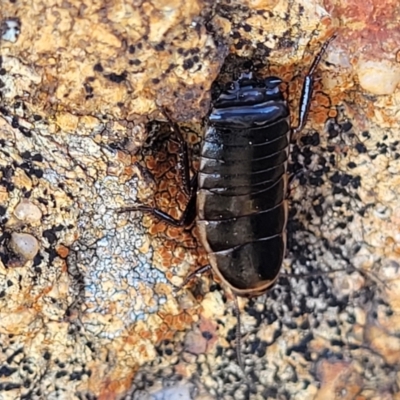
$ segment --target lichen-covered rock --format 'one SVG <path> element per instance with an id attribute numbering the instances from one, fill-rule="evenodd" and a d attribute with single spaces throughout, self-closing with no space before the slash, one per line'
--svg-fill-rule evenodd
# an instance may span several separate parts
<path id="1" fill-rule="evenodd" d="M 281 399 L 392 398 L 399 396 L 397 371 L 400 360 L 399 321 L 400 210 L 398 203 L 400 183 L 398 55 L 397 2 L 335 2 L 271 0 L 187 1 L 178 0 L 91 2 L 21 1 L 0 4 L 0 275 L 1 398 L 156 398 L 167 395 L 198 399 Z M 288 258 L 277 286 L 264 296 L 251 300 L 239 299 L 243 332 L 242 347 L 246 380 L 236 362 L 236 321 L 229 296 L 210 278 L 205 277 L 175 293 L 188 272 L 208 261 L 198 243 L 195 230 L 170 227 L 145 214 L 116 212 L 136 202 L 156 206 L 178 218 L 188 202 L 179 172 L 180 148 L 168 123 L 154 122 L 168 116 L 179 125 L 189 145 L 195 171 L 203 127 L 201 122 L 220 86 L 237 76 L 243 63 L 251 60 L 258 75 L 276 74 L 288 82 L 288 95 L 294 124 L 303 77 L 320 46 L 335 30 L 339 33 L 319 66 L 308 126 L 292 149 Z M 36 239 L 35 250 L 15 258 L 22 251 L 14 237 L 23 233 Z"/>

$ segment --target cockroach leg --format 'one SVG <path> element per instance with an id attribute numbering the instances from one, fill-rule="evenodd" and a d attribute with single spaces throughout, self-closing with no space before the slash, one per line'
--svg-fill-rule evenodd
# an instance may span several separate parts
<path id="1" fill-rule="evenodd" d="M 293 128 L 292 139 L 295 140 L 303 128 L 307 120 L 307 116 L 310 108 L 313 92 L 313 88 L 315 80 L 314 74 L 317 67 L 330 43 L 338 36 L 334 34 L 324 43 L 319 52 L 314 59 L 304 80 L 300 101 L 300 104 L 298 114 L 298 123 L 297 127 Z"/>
<path id="2" fill-rule="evenodd" d="M 187 275 L 182 284 L 176 287 L 174 291 L 177 292 L 179 291 L 189 283 L 192 279 L 196 278 L 201 275 L 211 270 L 212 269 L 211 265 L 207 264 L 207 265 L 199 267 L 194 271 Z"/>
<path id="3" fill-rule="evenodd" d="M 136 205 L 128 207 L 123 208 L 117 211 L 119 213 L 139 211 L 145 213 L 150 214 L 156 218 L 168 224 L 176 227 L 189 226 L 194 222 L 196 215 L 196 184 L 197 180 L 195 180 L 193 185 L 190 190 L 190 198 L 188 203 L 180 218 L 176 219 L 167 213 L 159 209 L 144 205 Z"/>
<path id="4" fill-rule="evenodd" d="M 236 352 L 238 364 L 242 371 L 245 372 L 244 367 L 242 356 L 242 346 L 241 325 L 241 319 L 239 306 L 238 302 L 237 295 L 233 293 L 233 297 L 234 301 L 233 303 L 234 307 L 233 307 L 235 315 L 237 319 L 236 330 Z"/>

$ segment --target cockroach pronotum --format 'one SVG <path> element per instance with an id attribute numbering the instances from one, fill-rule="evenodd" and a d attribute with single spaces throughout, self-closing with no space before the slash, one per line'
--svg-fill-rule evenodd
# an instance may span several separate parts
<path id="1" fill-rule="evenodd" d="M 180 219 L 176 219 L 160 210 L 142 205 L 125 208 L 120 211 L 139 211 L 150 213 L 157 218 L 175 226 L 190 225 L 195 219 L 201 242 L 208 254 L 209 264 L 196 270 L 185 279 L 183 286 L 194 276 L 211 269 L 235 295 L 243 296 L 258 296 L 266 292 L 276 281 L 282 266 L 286 248 L 286 226 L 288 215 L 287 189 L 288 183 L 287 168 L 290 142 L 294 133 L 298 133 L 305 124 L 312 97 L 315 71 L 330 42 L 334 39 L 334 35 L 324 43 L 312 64 L 304 80 L 301 96 L 297 128 L 291 127 L 289 107 L 279 87 L 282 82 L 280 78 L 272 76 L 262 80 L 253 77 L 253 72 L 243 72 L 236 81 L 230 82 L 214 103 L 208 119 L 208 126 L 201 146 L 199 170 L 191 180 L 187 147 L 178 127 L 165 113 L 181 143 L 184 163 L 183 179 L 189 198 L 188 204 Z M 236 296 L 234 297 L 238 321 L 237 352 L 239 364 L 243 368 L 240 352 L 240 322 Z"/>

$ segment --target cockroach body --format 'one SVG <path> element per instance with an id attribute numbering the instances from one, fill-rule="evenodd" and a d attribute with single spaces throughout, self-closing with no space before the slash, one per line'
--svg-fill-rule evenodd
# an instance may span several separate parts
<path id="1" fill-rule="evenodd" d="M 275 77 L 268 77 L 263 81 L 252 79 L 251 74 L 243 74 L 239 79 L 231 84 L 218 98 L 209 117 L 209 126 L 206 132 L 200 154 L 200 166 L 198 174 L 197 209 L 197 225 L 202 243 L 208 253 L 208 257 L 214 272 L 238 295 L 259 295 L 266 291 L 277 279 L 285 253 L 286 241 L 285 230 L 288 212 L 286 196 L 287 186 L 287 164 L 291 132 L 289 110 L 279 87 L 281 80 Z"/>
<path id="2" fill-rule="evenodd" d="M 190 196 L 187 208 L 180 219 L 175 219 L 160 210 L 141 205 L 126 208 L 121 211 L 141 211 L 149 213 L 170 224 L 177 226 L 190 225 L 195 218 L 202 245 L 207 251 L 210 264 L 190 276 L 211 268 L 235 294 L 243 296 L 258 296 L 268 290 L 275 282 L 281 269 L 286 247 L 286 225 L 288 213 L 287 190 L 288 183 L 287 170 L 289 147 L 293 132 L 299 132 L 305 123 L 311 100 L 314 80 L 313 75 L 327 47 L 334 38 L 333 35 L 323 46 L 315 58 L 304 81 L 298 118 L 299 122 L 296 128 L 290 127 L 290 112 L 279 86 L 283 81 L 277 77 L 268 77 L 263 80 L 255 79 L 251 72 L 241 74 L 238 80 L 230 83 L 217 99 L 208 118 L 208 128 L 205 134 L 200 153 L 200 168 L 194 179 L 189 183 L 190 169 L 186 144 L 176 124 L 170 121 L 181 143 L 184 168 L 183 172 L 186 189 Z"/>
<path id="3" fill-rule="evenodd" d="M 254 78 L 252 72 L 242 73 L 238 80 L 230 83 L 214 103 L 208 119 L 208 125 L 201 148 L 199 170 L 190 183 L 189 164 L 187 146 L 176 124 L 171 121 L 172 126 L 181 143 L 184 164 L 183 179 L 190 198 L 187 208 L 180 219 L 175 219 L 160 210 L 141 205 L 127 208 L 122 211 L 141 211 L 149 213 L 170 224 L 180 226 L 191 224 L 195 218 L 201 242 L 207 252 L 210 265 L 201 268 L 189 275 L 182 286 L 194 276 L 211 269 L 234 294 L 241 296 L 258 296 L 267 291 L 276 281 L 282 266 L 286 245 L 286 226 L 288 215 L 288 203 L 287 198 L 288 176 L 287 169 L 290 143 L 293 135 L 302 129 L 306 120 L 312 96 L 315 70 L 334 35 L 323 46 L 315 58 L 304 81 L 301 97 L 297 128 L 291 128 L 289 107 L 280 89 L 281 79 L 277 77 L 268 77 L 262 80 Z"/>

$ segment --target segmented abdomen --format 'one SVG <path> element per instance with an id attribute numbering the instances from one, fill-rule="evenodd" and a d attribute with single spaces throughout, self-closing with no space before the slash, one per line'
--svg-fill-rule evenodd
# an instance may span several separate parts
<path id="1" fill-rule="evenodd" d="M 281 116 L 274 121 L 255 128 L 239 129 L 233 126 L 211 126 L 206 132 L 202 148 L 198 180 L 199 187 L 197 197 L 197 223 L 202 242 L 209 254 L 209 259 L 215 270 L 234 288 L 252 290 L 263 288 L 277 277 L 284 257 L 286 238 L 287 205 L 285 200 L 287 183 L 287 164 L 290 136 L 290 123 L 286 107 Z"/>

